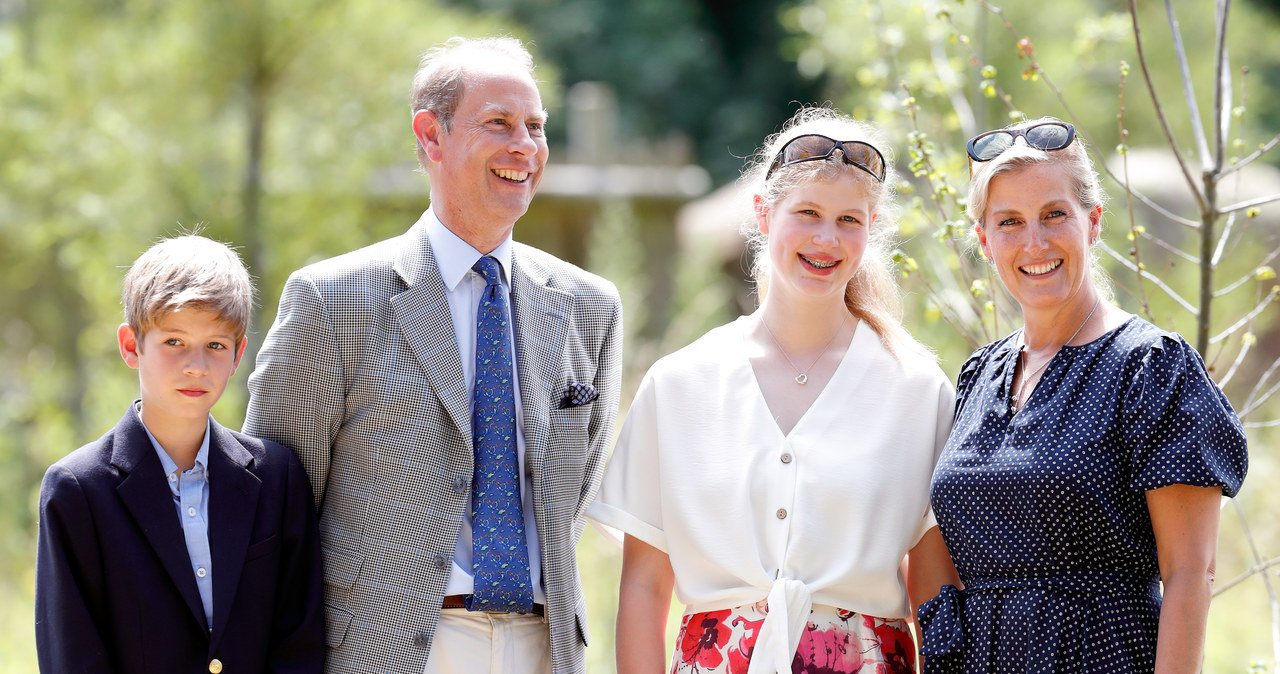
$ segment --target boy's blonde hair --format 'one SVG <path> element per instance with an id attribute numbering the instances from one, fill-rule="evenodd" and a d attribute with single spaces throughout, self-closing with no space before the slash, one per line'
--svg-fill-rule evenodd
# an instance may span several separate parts
<path id="1" fill-rule="evenodd" d="M 227 245 L 196 234 L 190 234 L 162 240 L 151 247 L 136 260 L 125 276 L 122 295 L 125 320 L 137 334 L 139 340 L 166 314 L 184 308 L 197 308 L 213 312 L 232 327 L 238 343 L 247 332 L 254 299 L 254 289 L 248 272 L 239 256 Z"/>

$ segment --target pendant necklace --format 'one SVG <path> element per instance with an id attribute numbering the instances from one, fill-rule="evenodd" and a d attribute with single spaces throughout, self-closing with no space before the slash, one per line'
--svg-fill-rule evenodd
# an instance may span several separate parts
<path id="1" fill-rule="evenodd" d="M 840 333 L 847 322 L 847 312 L 841 324 L 826 345 L 820 350 L 818 355 L 810 365 L 802 371 L 798 368 L 772 332 L 765 320 L 761 317 L 760 322 L 765 328 L 767 333 L 792 368 L 797 373 L 793 380 L 798 384 L 802 386 L 806 384 L 808 379 L 807 372 L 813 368 L 822 357 Z"/>
<path id="2" fill-rule="evenodd" d="M 1057 351 L 1048 359 L 1029 374 L 1025 374 L 1026 364 L 1029 360 L 1024 339 L 1019 351 L 1019 358 L 1023 361 L 1024 377 L 1015 395 L 1011 395 L 1010 402 L 1011 413 L 1015 414 L 1020 410 L 1018 402 L 1022 397 L 1030 381 L 1039 373 L 1056 357 Z M 1100 297 L 1097 297 L 1090 312 L 1072 335 L 1062 346 L 1069 345 L 1093 316 L 1100 302 Z"/>

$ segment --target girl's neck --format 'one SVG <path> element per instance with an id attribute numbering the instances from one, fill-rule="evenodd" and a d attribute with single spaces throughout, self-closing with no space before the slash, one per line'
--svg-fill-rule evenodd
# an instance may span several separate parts
<path id="1" fill-rule="evenodd" d="M 780 300 L 767 296 L 756 314 L 767 327 L 780 346 L 790 352 L 803 352 L 821 348 L 831 341 L 832 337 L 847 324 L 853 324 L 854 320 L 841 298 L 838 302 L 803 302 Z"/>

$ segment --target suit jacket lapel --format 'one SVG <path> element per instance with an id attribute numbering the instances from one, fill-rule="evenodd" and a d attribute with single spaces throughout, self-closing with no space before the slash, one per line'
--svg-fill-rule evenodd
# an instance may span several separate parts
<path id="1" fill-rule="evenodd" d="M 210 428 L 209 473 L 210 493 L 208 533 L 210 541 L 214 576 L 213 591 L 213 619 L 211 649 L 216 649 L 220 636 L 224 633 L 234 601 L 253 527 L 261 482 L 248 468 L 254 457 L 226 429 L 212 421 Z"/>
<path id="2" fill-rule="evenodd" d="M 530 467 L 536 491 L 541 491 L 541 471 L 546 454 L 549 435 L 549 409 L 559 403 L 554 387 L 558 384 L 569 320 L 573 307 L 573 295 L 547 286 L 548 280 L 542 270 L 523 263 L 518 246 L 513 256 L 511 297 L 514 317 L 515 339 L 526 455 L 526 464 Z M 535 506 L 544 502 L 543 498 L 535 499 Z"/>
<path id="3" fill-rule="evenodd" d="M 444 284 L 426 236 L 425 226 L 421 220 L 404 235 L 404 244 L 393 267 L 409 287 L 391 299 L 401 330 L 426 374 L 433 389 L 465 440 L 465 447 L 471 447 L 470 403 Z"/>
<path id="4" fill-rule="evenodd" d="M 117 487 L 117 493 L 147 540 L 198 624 L 207 630 L 206 620 L 183 535 L 167 480 L 149 437 L 131 405 L 114 434 L 111 463 L 125 475 Z"/>

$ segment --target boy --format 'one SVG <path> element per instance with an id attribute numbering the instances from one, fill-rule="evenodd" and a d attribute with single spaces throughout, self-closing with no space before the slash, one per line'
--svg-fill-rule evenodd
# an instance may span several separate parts
<path id="1" fill-rule="evenodd" d="M 242 263 L 227 246 L 192 234 L 160 242 L 143 254 L 126 275 L 123 292 L 126 322 L 118 327 L 119 350 L 125 362 L 139 372 L 141 399 L 132 403 L 114 429 L 49 467 L 41 487 L 36 583 L 36 644 L 42 672 L 142 672 L 160 674 L 191 672 L 321 672 L 324 652 L 320 549 L 309 481 L 294 453 L 282 446 L 225 429 L 208 412 L 222 394 L 243 353 L 254 288 Z"/>

